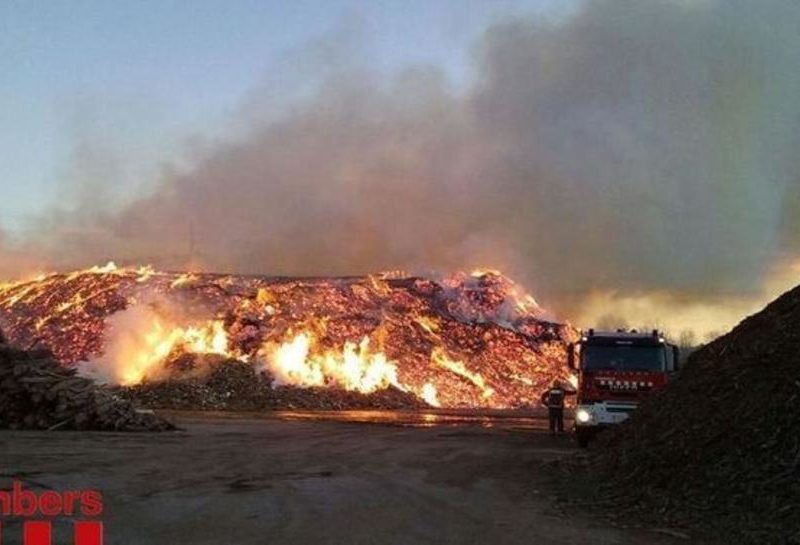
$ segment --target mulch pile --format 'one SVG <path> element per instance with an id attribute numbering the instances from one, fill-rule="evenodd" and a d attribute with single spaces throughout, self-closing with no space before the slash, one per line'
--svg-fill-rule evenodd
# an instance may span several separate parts
<path id="1" fill-rule="evenodd" d="M 600 440 L 579 465 L 589 482 L 579 485 L 573 474 L 566 486 L 584 486 L 582 500 L 623 517 L 631 515 L 647 520 L 693 529 L 704 537 L 739 543 L 800 543 L 800 286 L 769 304 L 764 310 L 742 321 L 737 327 L 692 355 L 678 379 L 661 395 L 640 408 L 630 420 Z"/>
<path id="2" fill-rule="evenodd" d="M 24 351 L 2 342 L 4 337 L 0 333 L 0 429 L 28 429 L 51 430 L 59 429 L 121 431 L 164 431 L 174 429 L 172 424 L 150 413 L 138 411 L 130 402 L 120 399 L 108 390 L 98 386 L 91 380 L 77 376 L 75 371 L 64 367 L 47 351 Z"/>
<path id="3" fill-rule="evenodd" d="M 438 403 L 444 407 L 516 408 L 538 404 L 540 394 L 555 379 L 566 380 L 570 371 L 565 367 L 567 345 L 577 339 L 577 331 L 567 324 L 556 323 L 518 286 L 498 272 L 458 273 L 439 279 L 394 274 L 347 277 L 301 278 L 165 272 L 128 268 L 55 274 L 20 283 L 0 285 L 0 322 L 12 343 L 25 348 L 48 348 L 63 365 L 69 367 L 101 358 L 114 340 L 130 334 L 140 338 L 143 317 L 159 317 L 164 327 L 197 325 L 219 319 L 228 337 L 228 354 L 267 364 L 263 347 L 290 342 L 299 332 L 311 333 L 315 340 L 312 350 L 317 356 L 329 351 L 340 355 L 346 343 L 360 343 L 366 336 L 371 352 L 382 352 L 397 369 L 397 381 L 408 391 L 421 392 L 428 384 L 436 388 Z M 458 373 L 432 359 L 433 351 L 461 364 L 467 373 Z"/>
<path id="4" fill-rule="evenodd" d="M 181 377 L 177 375 L 166 381 L 148 382 L 133 386 L 115 388 L 116 394 L 140 406 L 155 409 L 258 411 L 268 409 L 290 410 L 294 409 L 325 410 L 381 409 L 414 409 L 428 406 L 413 394 L 390 388 L 367 394 L 330 387 L 302 388 L 287 386 L 273 386 L 269 375 L 255 371 L 252 364 L 234 360 L 224 360 L 214 364 L 210 371 L 200 376 Z"/>

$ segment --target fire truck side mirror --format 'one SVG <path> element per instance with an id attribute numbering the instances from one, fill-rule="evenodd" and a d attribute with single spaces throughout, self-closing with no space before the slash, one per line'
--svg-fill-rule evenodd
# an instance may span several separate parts
<path id="1" fill-rule="evenodd" d="M 568 365 L 570 369 L 576 370 L 575 357 L 575 344 L 571 342 L 568 346 Z"/>
<path id="2" fill-rule="evenodd" d="M 680 367 L 680 351 L 678 346 L 673 344 L 672 348 L 673 354 L 673 371 L 678 371 Z"/>

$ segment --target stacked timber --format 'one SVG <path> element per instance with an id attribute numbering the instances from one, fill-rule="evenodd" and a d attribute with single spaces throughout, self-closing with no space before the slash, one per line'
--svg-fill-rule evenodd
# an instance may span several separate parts
<path id="1" fill-rule="evenodd" d="M 122 400 L 106 389 L 98 386 L 91 380 L 77 376 L 74 370 L 61 366 L 48 351 L 25 351 L 0 342 L 0 428 L 52 430 L 59 429 L 121 431 L 163 431 L 175 428 L 169 423 L 149 412 L 137 411 L 130 402 Z"/>

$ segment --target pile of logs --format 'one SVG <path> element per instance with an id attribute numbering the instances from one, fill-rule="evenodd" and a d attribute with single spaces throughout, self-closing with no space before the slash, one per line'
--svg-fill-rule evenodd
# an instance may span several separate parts
<path id="1" fill-rule="evenodd" d="M 2 342 L 3 337 L 0 332 L 0 428 L 53 430 L 60 429 L 121 431 L 163 431 L 175 428 L 169 423 L 149 412 L 137 411 L 131 403 L 120 399 L 108 390 L 98 386 L 91 380 L 77 376 L 74 370 L 62 367 L 48 351 L 24 351 Z"/>

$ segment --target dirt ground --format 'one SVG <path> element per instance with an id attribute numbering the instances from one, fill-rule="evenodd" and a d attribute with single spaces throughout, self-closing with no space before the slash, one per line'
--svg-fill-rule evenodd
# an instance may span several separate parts
<path id="1" fill-rule="evenodd" d="M 545 484 L 544 462 L 568 455 L 576 448 L 568 436 L 552 438 L 543 431 L 541 421 L 482 418 L 440 422 L 425 418 L 386 418 L 380 423 L 342 422 L 306 414 L 287 414 L 270 417 L 172 414 L 183 431 L 161 434 L 0 432 L 0 487 L 8 489 L 14 477 L 33 490 L 97 489 L 103 493 L 107 545 L 178 544 L 444 544 L 668 544 L 688 541 L 648 530 L 622 529 L 578 513 L 560 514 Z M 19 542 L 20 521 L 5 519 L 3 545 Z M 68 521 L 55 521 L 55 543 L 71 543 Z"/>

